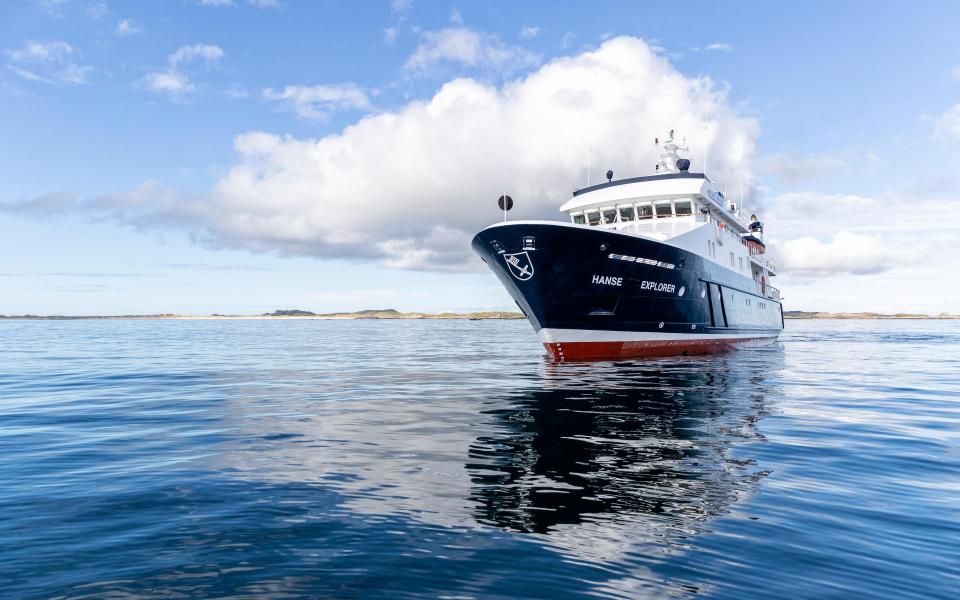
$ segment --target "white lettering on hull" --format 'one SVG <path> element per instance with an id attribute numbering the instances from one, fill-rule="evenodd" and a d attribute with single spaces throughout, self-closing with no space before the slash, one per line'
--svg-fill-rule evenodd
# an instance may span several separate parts
<path id="1" fill-rule="evenodd" d="M 647 290 L 657 292 L 670 293 L 674 293 L 676 289 L 676 284 L 651 281 L 641 281 L 640 290 Z M 602 275 L 593 275 L 591 280 L 593 284 L 606 285 L 622 287 L 623 283 L 623 277 L 608 276 Z"/>
<path id="2" fill-rule="evenodd" d="M 643 281 L 641 284 L 641 290 L 648 290 L 658 292 L 673 293 L 675 290 L 675 284 L 671 284 L 651 281 Z"/>
<path id="3" fill-rule="evenodd" d="M 623 277 L 606 276 L 598 275 L 593 275 L 592 280 L 592 284 L 598 284 L 616 286 L 621 287 L 623 282 Z"/>

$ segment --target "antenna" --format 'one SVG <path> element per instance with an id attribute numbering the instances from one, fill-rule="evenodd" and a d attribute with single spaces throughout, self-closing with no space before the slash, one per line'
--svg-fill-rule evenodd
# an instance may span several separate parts
<path id="1" fill-rule="evenodd" d="M 586 178 L 586 184 L 588 188 L 590 185 L 590 175 L 592 160 L 592 146 L 588 146 L 588 160 Z"/>
<path id="2" fill-rule="evenodd" d="M 705 94 L 703 109 L 703 119 L 702 117 L 704 131 L 703 148 L 703 173 L 708 176 L 708 163 L 709 145 L 708 134 L 707 109 L 706 96 Z"/>

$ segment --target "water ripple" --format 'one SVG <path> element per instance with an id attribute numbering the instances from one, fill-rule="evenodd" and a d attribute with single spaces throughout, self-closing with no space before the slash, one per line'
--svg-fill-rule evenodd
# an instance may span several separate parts
<path id="1" fill-rule="evenodd" d="M 955 597 L 960 581 L 960 326 L 951 322 L 792 322 L 779 345 L 711 357 L 553 365 L 523 322 L 117 321 L 0 321 L 0 477 L 0 588 L 6 598 L 180 597 L 624 597 Z"/>

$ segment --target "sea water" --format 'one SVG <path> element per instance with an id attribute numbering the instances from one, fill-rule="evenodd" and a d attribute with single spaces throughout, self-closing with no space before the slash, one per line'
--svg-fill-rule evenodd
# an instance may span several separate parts
<path id="1" fill-rule="evenodd" d="M 960 321 L 789 321 L 780 343 L 715 356 L 553 364 L 524 321 L 230 321 L 0 321 L 0 596 L 7 598 L 246 597 L 621 597 L 814 598 L 833 597 L 952 598 L 960 593 Z"/>

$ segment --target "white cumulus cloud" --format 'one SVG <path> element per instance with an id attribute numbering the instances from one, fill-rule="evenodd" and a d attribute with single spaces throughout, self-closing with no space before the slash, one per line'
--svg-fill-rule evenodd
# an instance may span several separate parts
<path id="1" fill-rule="evenodd" d="M 333 112 L 339 110 L 369 110 L 371 105 L 368 95 L 362 88 L 352 83 L 345 84 L 305 86 L 297 85 L 288 85 L 282 90 L 276 90 L 269 88 L 263 90 L 263 97 L 270 100 L 278 101 L 286 109 L 302 118 L 310 120 L 324 120 Z"/>
<path id="2" fill-rule="evenodd" d="M 733 46 L 731 44 L 722 42 L 715 42 L 717 43 L 712 43 L 706 46 L 703 50 L 709 51 L 730 52 L 733 50 Z"/>
<path id="3" fill-rule="evenodd" d="M 100 19 L 107 15 L 110 11 L 108 6 L 102 2 L 97 2 L 87 6 L 85 11 L 88 16 L 94 19 Z"/>
<path id="4" fill-rule="evenodd" d="M 935 121 L 935 136 L 941 139 L 960 141 L 960 102 L 952 106 Z"/>
<path id="5" fill-rule="evenodd" d="M 849 194 L 825 194 L 809 192 L 791 192 L 763 201 L 767 214 L 762 220 L 774 225 L 768 232 L 783 238 L 807 236 L 810 231 L 818 231 L 820 236 L 846 229 L 862 233 L 879 234 L 902 233 L 915 239 L 948 229 L 957 230 L 957 226 L 952 219 L 938 218 L 955 212 L 955 198 L 939 195 L 923 195 L 914 193 L 890 192 L 876 196 Z"/>
<path id="6" fill-rule="evenodd" d="M 174 70 L 164 71 L 150 73 L 140 80 L 139 84 L 142 88 L 153 92 L 164 93 L 173 96 L 180 96 L 196 90 L 194 86 L 185 75 Z"/>
<path id="7" fill-rule="evenodd" d="M 956 312 L 955 298 L 960 297 L 960 270 L 953 260 L 940 258 L 960 255 L 960 225 L 952 216 L 958 207 L 954 189 L 940 181 L 930 182 L 918 174 L 915 179 L 901 182 L 902 189 L 876 194 L 836 194 L 796 191 L 766 198 L 756 212 L 764 223 L 767 247 L 779 267 L 779 275 L 774 282 L 788 298 L 787 308 L 810 310 L 833 310 L 891 312 Z M 936 282 L 937 294 L 919 293 L 932 283 Z"/>
<path id="8" fill-rule="evenodd" d="M 493 69 L 503 73 L 508 73 L 535 66 L 540 63 L 540 56 L 523 48 L 505 44 L 496 36 L 462 27 L 456 27 L 433 31 L 422 32 L 420 42 L 404 66 L 409 72 L 420 73 L 427 72 L 442 64 L 456 64 L 461 66 Z"/>
<path id="9" fill-rule="evenodd" d="M 142 32 L 142 27 L 132 19 L 123 19 L 117 23 L 115 30 L 115 34 L 122 36 L 131 36 L 136 35 Z"/>
<path id="10" fill-rule="evenodd" d="M 88 74 L 93 68 L 80 64 L 79 52 L 67 42 L 59 41 L 28 41 L 22 48 L 5 52 L 9 60 L 8 67 L 19 76 L 25 79 L 55 85 L 80 85 L 88 83 Z"/>
<path id="11" fill-rule="evenodd" d="M 886 243 L 877 235 L 861 234 L 846 230 L 841 230 L 833 235 L 829 242 L 824 242 L 815 237 L 808 236 L 786 242 L 781 248 L 781 258 L 783 270 L 793 275 L 864 274 L 877 274 L 894 268 L 916 263 L 926 255 L 926 248 L 920 244 L 907 245 Z"/>
<path id="12" fill-rule="evenodd" d="M 192 45 L 183 45 L 167 57 L 168 66 L 165 70 L 148 73 L 136 83 L 137 87 L 149 91 L 166 94 L 172 99 L 176 100 L 181 99 L 188 94 L 197 90 L 196 86 L 185 71 L 190 68 L 192 64 L 200 63 L 208 69 L 217 67 L 225 53 L 221 48 L 215 45 L 197 43 Z"/>
<path id="13" fill-rule="evenodd" d="M 524 39 L 531 39 L 535 37 L 539 34 L 540 30 L 539 26 L 523 26 L 520 31 L 519 36 Z"/>
<path id="14" fill-rule="evenodd" d="M 803 192 L 791 192 L 767 199 L 757 211 L 765 225 L 768 250 L 780 266 L 781 283 L 784 288 L 815 287 L 820 280 L 838 281 L 828 275 L 876 275 L 889 272 L 891 276 L 903 276 L 926 269 L 935 271 L 952 268 L 952 264 L 939 264 L 922 260 L 935 247 L 940 255 L 952 255 L 960 251 L 960 226 L 944 216 L 954 213 L 955 200 L 947 194 L 925 194 L 890 192 L 876 196 Z M 878 282 L 875 277 L 857 279 L 858 283 L 847 277 L 841 285 L 853 287 Z"/>
<path id="15" fill-rule="evenodd" d="M 399 268 L 454 271 L 480 268 L 468 245 L 473 233 L 501 217 L 494 200 L 505 191 L 516 200 L 513 218 L 559 218 L 558 208 L 586 178 L 587 147 L 592 147 L 594 179 L 609 168 L 623 177 L 650 173 L 658 157 L 651 140 L 672 128 L 687 138 L 695 165 L 708 141 L 712 174 L 719 179 L 734 180 L 737 173 L 748 173 L 759 125 L 730 107 L 724 89 L 703 78 L 685 77 L 640 39 L 623 37 L 610 40 L 596 50 L 558 59 L 527 76 L 497 87 L 465 77 L 448 82 L 430 99 L 413 102 L 397 110 L 370 115 L 343 130 L 318 139 L 301 139 L 262 132 L 246 133 L 235 138 L 236 163 L 206 194 L 186 196 L 151 184 L 126 195 L 75 202 L 75 209 L 141 226 L 154 225 L 188 228 L 199 238 L 220 246 L 320 257 L 368 259 Z M 712 127 L 704 130 L 701 121 L 705 112 Z"/>
<path id="16" fill-rule="evenodd" d="M 183 63 L 200 60 L 208 67 L 216 66 L 224 55 L 224 51 L 216 45 L 204 44 L 198 44 L 182 46 L 168 57 L 168 61 L 171 67 L 175 67 L 179 66 Z"/>

